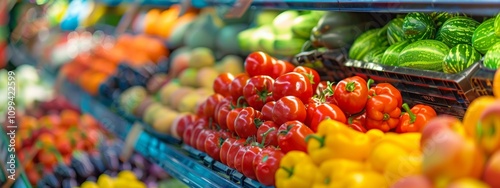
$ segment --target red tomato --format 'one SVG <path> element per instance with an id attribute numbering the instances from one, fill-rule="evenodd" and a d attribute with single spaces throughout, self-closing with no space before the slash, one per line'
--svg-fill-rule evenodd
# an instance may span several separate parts
<path id="1" fill-rule="evenodd" d="M 230 73 L 222 73 L 216 78 L 214 82 L 213 87 L 214 92 L 226 97 L 230 96 L 229 86 L 235 77 Z"/>
<path id="2" fill-rule="evenodd" d="M 311 123 L 310 121 L 309 127 L 315 132 L 317 132 L 318 126 L 320 122 L 326 119 L 332 119 L 343 123 L 347 123 L 347 120 L 345 115 L 341 109 L 337 106 L 333 104 L 325 103 L 317 105 L 312 114 L 308 114 L 311 118 Z"/>
<path id="3" fill-rule="evenodd" d="M 237 139 L 236 141 L 231 144 L 231 146 L 228 151 L 227 156 L 227 166 L 229 166 L 231 168 L 235 168 L 234 163 L 236 161 L 234 161 L 236 154 L 241 147 L 246 143 L 246 140 L 244 139 Z"/>
<path id="4" fill-rule="evenodd" d="M 216 106 L 225 98 L 221 95 L 216 93 L 209 97 L 203 102 L 198 107 L 197 111 L 197 115 L 200 117 L 211 118 L 215 118 L 215 110 Z"/>
<path id="5" fill-rule="evenodd" d="M 288 96 L 295 96 L 299 98 L 303 103 L 307 103 L 309 99 L 313 96 L 313 91 L 312 86 L 308 78 L 302 74 L 294 72 L 290 72 L 278 77 L 275 81 L 273 89 L 273 97 L 277 100 L 283 97 Z"/>
<path id="6" fill-rule="evenodd" d="M 281 149 L 284 153 L 294 150 L 302 151 L 307 153 L 307 143 L 305 142 L 305 138 L 309 135 L 314 133 L 311 129 L 301 122 L 297 121 L 289 121 L 281 125 L 278 131 L 279 132 L 278 137 L 278 144 Z"/>
<path id="7" fill-rule="evenodd" d="M 263 52 L 254 52 L 250 54 L 246 57 L 245 64 L 245 70 L 247 74 L 251 77 L 259 75 L 271 75 L 273 71 L 273 66 L 275 59 L 269 55 Z"/>
<path id="8" fill-rule="evenodd" d="M 237 102 L 243 95 L 243 89 L 247 82 L 249 78 L 250 77 L 246 74 L 238 74 L 233 80 L 229 86 L 229 88 L 230 94 L 235 102 Z"/>
<path id="9" fill-rule="evenodd" d="M 183 133 L 182 139 L 183 141 L 186 145 L 190 145 L 190 146 L 192 145 L 191 140 L 193 134 L 194 128 L 194 126 L 187 126 Z"/>
<path id="10" fill-rule="evenodd" d="M 249 147 L 248 145 L 244 145 L 246 146 L 241 146 L 234 157 L 234 164 L 235 168 L 238 172 L 242 172 L 243 158 L 244 154 L 248 151 Z"/>
<path id="11" fill-rule="evenodd" d="M 273 120 L 272 116 L 274 107 L 276 103 L 275 101 L 271 101 L 269 102 L 268 102 L 263 106 L 261 111 L 262 115 L 262 119 L 267 121 L 269 120 Z"/>
<path id="12" fill-rule="evenodd" d="M 239 113 L 243 108 L 238 108 L 231 110 L 227 115 L 226 122 L 227 128 L 232 132 L 236 131 L 235 130 L 235 122 L 237 118 Z"/>
<path id="13" fill-rule="evenodd" d="M 177 120 L 177 125 L 175 130 L 177 134 L 178 135 L 182 137 L 184 133 L 188 126 L 189 126 L 194 123 L 197 119 L 198 118 L 194 115 L 190 114 L 185 114 L 187 115 L 184 115 L 178 119 Z"/>
<path id="14" fill-rule="evenodd" d="M 263 75 L 258 75 L 260 76 L 255 76 L 249 79 L 243 90 L 243 96 L 244 96 L 247 103 L 252 107 L 256 109 L 262 109 L 265 103 L 269 102 L 273 100 L 272 93 L 272 92 L 274 81 L 271 77 Z"/>
<path id="15" fill-rule="evenodd" d="M 201 132 L 207 128 L 208 128 L 209 124 L 207 120 L 205 118 L 201 118 L 195 122 L 190 142 L 192 146 L 196 148 L 197 144 L 197 140 Z"/>
<path id="16" fill-rule="evenodd" d="M 209 133 L 208 134 L 204 144 L 204 150 L 207 154 L 208 155 L 214 159 L 214 160 L 221 161 L 220 157 L 221 145 L 222 147 L 221 138 L 222 140 L 221 133 L 219 132 L 217 132 L 213 130 L 208 130 Z"/>
<path id="17" fill-rule="evenodd" d="M 349 117 L 348 121 L 349 127 L 360 132 L 366 133 L 367 131 L 365 127 L 366 121 L 366 112 L 362 114 L 357 116 L 353 116 Z"/>
<path id="18" fill-rule="evenodd" d="M 272 75 L 268 75 L 270 76 L 274 79 L 275 79 L 280 76 L 289 72 L 293 72 L 293 70 L 295 67 L 294 65 L 286 61 L 278 60 L 277 59 L 274 63 L 273 69 L 273 73 Z"/>
<path id="19" fill-rule="evenodd" d="M 317 87 L 321 80 L 320 76 L 317 71 L 311 68 L 300 66 L 298 66 L 292 71 L 297 72 L 303 74 L 308 78 L 313 87 L 313 91 L 316 91 Z"/>
<path id="20" fill-rule="evenodd" d="M 334 99 L 336 103 L 346 114 L 350 115 L 355 114 L 361 112 L 365 108 L 368 98 L 368 89 L 366 81 L 362 78 L 358 76 L 347 78 L 339 82 L 336 86 L 334 92 Z"/>
<path id="21" fill-rule="evenodd" d="M 235 103 L 232 102 L 232 97 L 225 97 L 217 106 L 215 112 L 215 122 L 218 123 L 220 128 L 224 130 L 228 128 L 227 125 L 226 119 L 227 119 L 228 114 L 232 109 L 231 105 Z"/>
<path id="22" fill-rule="evenodd" d="M 278 149 L 276 149 L 271 147 L 269 148 L 263 149 L 254 159 L 253 164 L 255 171 L 256 176 L 258 181 L 262 184 L 266 186 L 274 186 L 275 184 L 275 175 L 276 171 L 280 168 L 280 164 L 281 160 L 284 156 L 284 153 Z"/>
<path id="23" fill-rule="evenodd" d="M 251 107 L 244 107 L 238 114 L 238 115 L 235 120 L 234 124 L 234 128 L 237 135 L 242 138 L 247 138 L 256 135 L 258 127 L 262 124 L 263 121 L 261 120 L 262 116 L 262 114 L 258 111 Z"/>
<path id="24" fill-rule="evenodd" d="M 299 98 L 292 96 L 287 96 L 282 98 L 277 101 L 274 108 L 273 109 L 273 119 L 276 124 L 280 125 L 288 121 L 291 121 L 296 120 L 302 122 L 306 121 L 305 120 L 307 115 L 305 106 Z"/>
<path id="25" fill-rule="evenodd" d="M 205 142 L 207 138 L 212 132 L 211 132 L 212 130 L 207 129 L 203 129 L 199 134 L 198 138 L 196 140 L 196 147 L 194 147 L 200 151 L 205 152 Z"/>
<path id="26" fill-rule="evenodd" d="M 275 123 L 272 121 L 266 121 L 258 128 L 257 133 L 257 142 L 263 145 L 264 146 L 278 146 L 278 140 L 277 138 L 279 126 Z"/>
<path id="27" fill-rule="evenodd" d="M 321 96 L 323 92 L 327 89 L 328 89 L 329 84 L 328 81 L 320 81 L 320 82 L 317 86 L 316 90 L 315 91 L 315 95 Z"/>
<path id="28" fill-rule="evenodd" d="M 227 157 L 228 152 L 232 145 L 236 140 L 235 138 L 229 138 L 225 139 L 221 146 L 220 153 L 220 160 L 223 164 L 227 164 Z"/>
<path id="29" fill-rule="evenodd" d="M 262 150 L 260 147 L 254 145 L 250 145 L 247 150 L 243 156 L 242 164 L 241 168 L 242 170 L 241 172 L 247 177 L 252 179 L 256 179 L 256 177 L 255 170 L 253 166 L 253 162 L 256 157 Z"/>

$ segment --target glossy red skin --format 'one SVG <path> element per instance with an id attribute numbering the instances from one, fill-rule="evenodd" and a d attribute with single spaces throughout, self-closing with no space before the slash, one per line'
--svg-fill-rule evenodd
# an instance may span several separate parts
<path id="1" fill-rule="evenodd" d="M 204 150 L 207 154 L 208 155 L 214 159 L 214 160 L 221 161 L 220 156 L 220 154 L 222 143 L 223 138 L 221 137 L 221 133 L 213 130 L 208 130 L 209 133 L 206 139 L 205 140 L 204 146 Z"/>
<path id="2" fill-rule="evenodd" d="M 333 104 L 325 103 L 317 105 L 314 111 L 310 116 L 311 116 L 311 121 L 309 125 L 310 128 L 315 132 L 317 132 L 319 123 L 327 118 L 331 119 L 336 120 L 343 123 L 347 123 L 347 119 L 345 115 L 339 107 Z"/>
<path id="3" fill-rule="evenodd" d="M 275 184 L 275 175 L 276 171 L 280 168 L 280 162 L 282 158 L 283 158 L 285 154 L 281 151 L 277 149 L 273 148 L 266 148 L 261 151 L 255 158 L 253 162 L 253 164 L 255 171 L 257 179 L 260 183 L 266 186 L 274 186 Z"/>
<path id="4" fill-rule="evenodd" d="M 248 151 L 249 147 L 247 144 L 246 146 L 244 146 L 240 147 L 238 151 L 237 151 L 235 156 L 234 157 L 234 164 L 235 168 L 238 172 L 242 172 L 243 158 L 244 154 Z"/>
<path id="5" fill-rule="evenodd" d="M 237 118 L 240 111 L 244 109 L 242 108 L 237 108 L 232 110 L 227 114 L 226 123 L 228 130 L 232 131 L 233 133 L 235 130 L 235 122 Z"/>
<path id="6" fill-rule="evenodd" d="M 229 138 L 225 139 L 221 146 L 220 153 L 220 160 L 223 164 L 227 164 L 227 156 L 228 152 L 232 145 L 236 140 L 235 138 Z"/>
<path id="7" fill-rule="evenodd" d="M 240 148 L 243 147 L 246 142 L 246 140 L 244 139 L 238 139 L 232 143 L 230 148 L 229 149 L 227 153 L 227 163 L 226 163 L 229 167 L 234 169 L 235 168 L 234 163 L 235 162 L 234 159 L 235 159 L 234 157 Z"/>
<path id="8" fill-rule="evenodd" d="M 222 95 L 216 93 L 210 96 L 198 107 L 197 114 L 200 117 L 210 118 L 214 118 L 215 120 L 215 109 L 217 106 L 224 98 Z"/>
<path id="9" fill-rule="evenodd" d="M 265 142 L 262 144 L 265 146 L 278 146 L 278 132 L 279 126 L 275 123 L 272 121 L 266 121 L 258 128 L 257 133 L 257 141 L 258 143 L 262 143 L 264 136 L 263 138 L 263 134 L 267 132 L 269 129 L 274 128 L 275 128 L 275 130 L 268 133 L 265 138 Z"/>
<path id="10" fill-rule="evenodd" d="M 306 119 L 307 114 L 306 112 L 306 108 L 304 104 L 299 98 L 292 96 L 285 96 L 287 97 L 283 97 L 277 101 L 274 108 L 273 109 L 273 120 L 276 124 L 280 125 L 288 121 L 299 120 L 297 121 L 304 122 Z"/>
<path id="11" fill-rule="evenodd" d="M 237 135 L 241 138 L 246 138 L 257 135 L 257 130 L 260 125 L 255 123 L 261 122 L 262 114 L 258 111 L 251 107 L 244 107 L 238 114 L 237 118 L 235 119 L 234 126 L 235 131 Z"/>
<path id="12" fill-rule="evenodd" d="M 230 85 L 233 80 L 236 77 L 230 73 L 222 73 L 214 80 L 214 84 L 213 86 L 214 92 L 226 97 L 230 96 L 230 93 L 228 85 Z"/>
<path id="13" fill-rule="evenodd" d="M 362 111 L 365 107 L 366 103 L 368 99 L 368 89 L 366 81 L 362 78 L 358 76 L 347 78 L 339 82 L 336 86 L 334 92 L 334 99 L 336 103 L 342 110 L 344 112 L 348 115 L 356 114 Z M 346 86 L 353 83 L 353 91 L 348 91 Z"/>
<path id="14" fill-rule="evenodd" d="M 397 105 L 397 101 L 395 97 L 388 95 L 378 95 L 371 97 L 367 103 L 366 108 L 366 123 L 365 125 L 367 129 L 378 129 L 384 132 L 388 132 L 392 129 L 396 128 L 399 123 L 399 119 L 401 115 L 401 109 Z M 383 118 L 387 115 L 387 119 Z"/>
<path id="15" fill-rule="evenodd" d="M 188 115 L 184 115 L 179 119 L 178 124 L 175 131 L 177 132 L 177 135 L 183 136 L 185 131 L 187 128 L 189 126 L 194 123 L 197 119 L 197 117 L 196 116 L 191 114 L 186 114 Z"/>
<path id="16" fill-rule="evenodd" d="M 275 79 L 280 76 L 289 72 L 293 72 L 293 70 L 295 67 L 294 65 L 286 61 L 280 60 L 275 60 L 274 62 L 273 71 L 272 75 L 268 75 L 270 76 L 274 79 Z"/>
<path id="17" fill-rule="evenodd" d="M 269 120 L 273 120 L 272 116 L 274 107 L 276 103 L 275 101 L 269 101 L 271 102 L 267 102 L 262 108 L 261 111 L 262 115 L 262 119 L 267 121 Z"/>
<path id="18" fill-rule="evenodd" d="M 190 145 L 196 148 L 197 144 L 197 140 L 201 132 L 206 129 L 207 126 L 208 128 L 208 122 L 206 122 L 206 120 L 202 118 L 203 119 L 199 119 L 196 123 L 195 121 L 195 126 L 194 126 L 192 134 L 190 143 L 192 144 Z"/>
<path id="19" fill-rule="evenodd" d="M 194 126 L 188 126 L 184 131 L 182 137 L 183 142 L 187 145 L 192 145 L 191 142 L 191 138 L 194 130 Z"/>
<path id="20" fill-rule="evenodd" d="M 402 96 L 399 90 L 389 83 L 380 83 L 375 86 L 376 87 L 371 87 L 368 92 L 368 95 L 371 96 L 381 95 L 383 94 L 392 96 L 396 98 L 398 102 L 398 106 L 401 107 L 403 103 Z"/>
<path id="21" fill-rule="evenodd" d="M 349 122 L 349 127 L 360 132 L 366 133 L 367 131 L 365 127 L 366 121 L 366 113 L 364 113 L 358 116 L 354 117 L 353 116 L 352 122 Z"/>
<path id="22" fill-rule="evenodd" d="M 251 145 L 252 146 L 248 146 L 248 148 L 244 154 L 243 157 L 242 165 L 241 167 L 242 171 L 241 172 L 247 177 L 256 180 L 256 176 L 254 167 L 253 166 L 253 162 L 256 157 L 262 150 L 261 148 L 257 146 Z"/>
<path id="23" fill-rule="evenodd" d="M 274 81 L 275 80 L 270 77 L 265 75 L 258 75 L 260 76 L 255 76 L 249 79 L 243 90 L 243 96 L 244 96 L 247 103 L 252 107 L 256 109 L 262 109 L 263 106 L 268 102 L 273 101 L 272 91 L 273 87 Z"/>
<path id="24" fill-rule="evenodd" d="M 224 130 L 228 129 L 227 127 L 227 123 L 226 121 L 228 113 L 232 110 L 232 106 L 231 105 L 235 106 L 237 104 L 233 103 L 232 97 L 226 97 L 218 104 L 215 110 L 215 122 L 218 123 L 219 127 Z"/>
<path id="25" fill-rule="evenodd" d="M 302 151 L 307 153 L 307 143 L 305 142 L 305 138 L 309 135 L 314 133 L 311 129 L 301 122 L 297 121 L 290 121 L 281 125 L 278 131 L 278 144 L 282 151 L 282 152 L 286 154 L 288 152 L 294 150 Z"/>
<path id="26" fill-rule="evenodd" d="M 294 68 L 293 72 L 297 72 L 305 75 L 309 80 L 313 87 L 313 91 L 317 91 L 316 90 L 321 80 L 320 76 L 317 71 L 311 68 L 300 66 Z"/>
<path id="27" fill-rule="evenodd" d="M 322 92 L 326 89 L 327 89 L 328 85 L 327 81 L 320 81 L 316 88 L 315 92 L 316 93 L 314 94 L 319 96 L 321 93 Z"/>
<path id="28" fill-rule="evenodd" d="M 234 102 L 238 102 L 237 101 L 241 96 L 243 96 L 243 89 L 247 82 L 250 78 L 247 74 L 238 74 L 233 80 L 229 86 L 229 90 L 230 94 L 232 97 Z"/>
<path id="29" fill-rule="evenodd" d="M 196 146 L 195 148 L 200 151 L 205 152 L 205 142 L 208 136 L 212 133 L 211 130 L 207 129 L 203 129 L 200 133 L 196 141 Z"/>
<path id="30" fill-rule="evenodd" d="M 309 99 L 313 96 L 313 87 L 307 77 L 300 73 L 293 72 L 289 72 L 276 78 L 273 89 L 273 98 L 276 100 L 286 96 L 295 96 L 299 98 L 303 103 L 307 103 Z"/>
<path id="31" fill-rule="evenodd" d="M 246 59 L 245 60 L 245 70 L 247 74 L 251 77 L 259 75 L 271 75 L 273 71 L 273 67 L 275 59 L 271 56 L 264 52 L 254 52 L 248 55 Z"/>

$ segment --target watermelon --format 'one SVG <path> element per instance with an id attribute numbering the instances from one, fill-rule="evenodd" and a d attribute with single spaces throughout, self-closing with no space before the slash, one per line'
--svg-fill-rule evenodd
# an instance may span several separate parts
<path id="1" fill-rule="evenodd" d="M 432 18 L 433 22 L 434 22 L 436 27 L 440 27 L 442 25 L 449 19 L 455 16 L 454 14 L 451 14 L 447 12 L 434 12 L 430 15 Z"/>
<path id="2" fill-rule="evenodd" d="M 443 64 L 443 71 L 446 73 L 458 73 L 466 69 L 481 59 L 481 54 L 474 49 L 471 45 L 465 44 L 459 44 L 454 47 L 450 49 L 449 53 L 444 57 Z"/>
<path id="3" fill-rule="evenodd" d="M 376 47 L 368 52 L 364 57 L 362 61 L 366 62 L 370 62 L 379 63 L 380 58 L 376 57 L 382 55 L 383 55 L 387 47 Z"/>
<path id="4" fill-rule="evenodd" d="M 390 46 L 384 53 L 380 62 L 382 64 L 387 65 L 394 66 L 398 65 L 398 60 L 400 52 L 408 45 L 410 44 L 410 42 L 406 40 L 402 41 Z"/>
<path id="5" fill-rule="evenodd" d="M 349 57 L 352 59 L 359 60 L 363 60 L 364 57 L 368 52 L 376 47 L 388 46 L 388 43 L 387 38 L 379 35 L 381 29 L 373 29 L 367 31 L 359 36 L 354 42 L 349 52 Z"/>
<path id="6" fill-rule="evenodd" d="M 438 32 L 442 40 L 441 41 L 448 45 L 450 48 L 455 46 L 459 44 L 472 44 L 471 40 L 475 30 L 480 24 L 480 23 L 473 19 L 468 17 L 458 16 L 460 17 L 454 17 L 447 20 L 441 27 Z"/>
<path id="7" fill-rule="evenodd" d="M 379 54 L 374 56 L 372 61 L 370 62 L 376 63 L 380 63 L 384 54 L 383 53 L 379 53 Z"/>
<path id="8" fill-rule="evenodd" d="M 315 15 L 311 14 L 307 14 L 305 15 L 301 15 L 297 17 L 293 20 L 292 28 L 291 28 L 293 33 L 297 36 L 303 38 L 309 39 L 312 29 L 313 28 L 314 28 L 319 20 L 319 18 Z"/>
<path id="9" fill-rule="evenodd" d="M 485 55 L 484 58 L 484 62 L 483 62 L 485 66 L 486 67 L 490 69 L 496 70 L 497 69 L 500 67 L 500 42 L 498 42 L 492 46 Z"/>
<path id="10" fill-rule="evenodd" d="M 495 33 L 497 37 L 500 37 L 500 13 L 498 14 L 497 15 L 495 19 L 494 26 Z"/>
<path id="11" fill-rule="evenodd" d="M 498 42 L 500 41 L 500 38 L 495 35 L 494 26 L 495 18 L 492 18 L 487 20 L 478 26 L 474 32 L 472 38 L 472 46 L 478 51 L 483 54 L 485 54 L 490 48 L 492 46 Z"/>
<path id="12" fill-rule="evenodd" d="M 402 27 L 404 20 L 403 18 L 396 18 L 392 20 L 386 25 L 388 25 L 387 32 L 387 38 L 390 45 L 392 45 L 400 41 L 404 40 L 405 35 L 403 30 Z"/>
<path id="13" fill-rule="evenodd" d="M 408 14 L 407 15 L 404 19 L 404 21 L 402 27 L 403 31 L 405 35 L 405 38 L 413 42 L 414 41 L 434 38 L 434 37 L 436 30 L 434 23 L 429 15 L 424 13 L 413 12 Z"/>
<path id="14" fill-rule="evenodd" d="M 399 66 L 408 67 L 418 69 L 430 70 L 437 71 L 441 71 L 443 67 L 442 65 L 444 57 L 448 54 L 449 50 L 450 50 L 448 46 L 442 42 L 435 40 L 420 40 L 410 44 L 403 49 L 400 54 L 398 60 Z"/>

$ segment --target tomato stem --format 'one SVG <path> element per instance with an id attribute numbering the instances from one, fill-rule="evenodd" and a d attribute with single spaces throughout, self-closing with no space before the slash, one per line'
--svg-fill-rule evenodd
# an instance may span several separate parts
<path id="1" fill-rule="evenodd" d="M 374 80 L 370 78 L 369 80 L 368 78 L 367 85 L 367 89 L 370 89 L 372 84 L 374 83 Z M 375 96 L 375 93 L 374 94 Z"/>
<path id="2" fill-rule="evenodd" d="M 416 120 L 416 116 L 411 110 L 408 104 L 406 103 L 405 102 L 402 106 L 402 107 L 408 114 L 410 118 L 410 124 L 413 124 Z"/>
<path id="3" fill-rule="evenodd" d="M 223 137 L 219 137 L 218 147 L 220 148 L 222 146 L 226 139 L 222 138 Z"/>
<path id="4" fill-rule="evenodd" d="M 294 172 L 294 168 L 293 167 L 289 168 L 283 166 L 279 167 L 284 170 L 288 173 L 288 177 L 289 177 L 293 176 Z"/>
<path id="5" fill-rule="evenodd" d="M 361 112 L 351 115 L 348 119 L 348 124 L 352 124 L 353 120 L 356 118 L 357 118 L 365 113 L 366 111 L 364 108 Z"/>
<path id="6" fill-rule="evenodd" d="M 307 136 L 306 135 L 305 141 L 307 144 L 310 139 L 314 139 L 318 141 L 320 144 L 320 148 L 324 146 L 325 142 L 325 137 L 321 137 L 315 134 L 311 134 Z"/>
<path id="7" fill-rule="evenodd" d="M 390 119 L 390 115 L 386 113 L 384 113 L 383 117 L 383 121 L 386 121 Z"/>
<path id="8" fill-rule="evenodd" d="M 264 147 L 266 139 L 266 138 L 271 132 L 277 130 L 273 127 L 270 128 L 270 129 L 265 132 L 261 134 L 262 138 L 262 140 L 259 146 L 260 147 Z"/>
<path id="9" fill-rule="evenodd" d="M 351 81 L 352 82 L 348 82 L 345 87 L 345 90 L 349 92 L 353 92 L 354 91 L 356 87 L 356 83 Z"/>
<path id="10" fill-rule="evenodd" d="M 258 118 L 255 118 L 254 121 L 254 123 L 258 129 L 264 122 L 264 121 Z"/>
<path id="11" fill-rule="evenodd" d="M 281 130 L 279 133 L 280 135 L 284 135 L 283 134 L 285 135 L 289 133 L 288 132 L 292 129 L 294 125 L 288 125 L 287 128 L 287 130 Z"/>
<path id="12" fill-rule="evenodd" d="M 244 96 L 240 96 L 237 100 L 237 105 L 236 103 L 237 107 L 238 108 L 239 108 L 245 105 L 244 104 L 244 103 L 241 102 L 243 98 L 243 101 L 245 99 Z"/>
<path id="13" fill-rule="evenodd" d="M 306 73 L 305 75 L 307 76 L 312 86 L 313 85 L 315 84 L 314 79 L 314 75 L 311 73 Z"/>

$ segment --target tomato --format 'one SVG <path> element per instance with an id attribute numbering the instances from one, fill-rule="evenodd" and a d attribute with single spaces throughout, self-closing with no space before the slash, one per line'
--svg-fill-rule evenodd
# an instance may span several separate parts
<path id="1" fill-rule="evenodd" d="M 183 142 L 187 145 L 192 145 L 191 140 L 193 134 L 194 128 L 194 127 L 192 124 L 191 126 L 187 126 L 183 133 L 182 138 Z"/>
<path id="2" fill-rule="evenodd" d="M 244 154 L 248 151 L 249 147 L 248 145 L 243 145 L 245 146 L 241 146 L 234 156 L 234 167 L 238 172 L 242 172 L 243 158 Z"/>
<path id="3" fill-rule="evenodd" d="M 314 133 L 311 129 L 301 122 L 297 121 L 289 121 L 281 125 L 278 131 L 278 144 L 281 149 L 284 153 L 294 150 L 302 151 L 307 153 L 307 143 L 305 142 L 305 138 L 309 135 Z"/>
<path id="4" fill-rule="evenodd" d="M 280 168 L 280 164 L 281 160 L 284 156 L 284 153 L 278 149 L 269 147 L 262 150 L 254 159 L 253 164 L 255 171 L 256 176 L 258 181 L 262 184 L 266 186 L 274 186 L 275 184 L 275 175 L 276 171 Z"/>
<path id="5" fill-rule="evenodd" d="M 216 93 L 207 98 L 206 100 L 199 105 L 197 111 L 197 115 L 200 117 L 211 118 L 215 119 L 215 110 L 216 106 L 225 98 L 221 95 Z"/>
<path id="6" fill-rule="evenodd" d="M 347 123 L 347 120 L 345 115 L 341 109 L 337 106 L 333 104 L 325 103 L 316 106 L 313 113 L 307 115 L 309 116 L 311 121 L 309 125 L 310 128 L 315 132 L 317 132 L 318 126 L 320 122 L 326 119 L 332 119 L 343 123 Z"/>
<path id="7" fill-rule="evenodd" d="M 238 115 L 235 120 L 234 124 L 234 128 L 237 135 L 242 138 L 247 138 L 256 135 L 258 127 L 262 124 L 263 121 L 261 120 L 262 116 L 262 114 L 258 111 L 251 107 L 244 107 L 238 114 Z"/>
<path id="8" fill-rule="evenodd" d="M 232 97 L 234 102 L 237 102 L 243 95 L 243 89 L 247 82 L 250 78 L 247 74 L 238 74 L 233 80 L 229 86 L 229 90 L 230 94 Z"/>
<path id="9" fill-rule="evenodd" d="M 228 129 L 233 132 L 235 131 L 235 122 L 237 118 L 240 111 L 244 109 L 242 108 L 236 108 L 232 110 L 227 114 L 226 123 Z"/>
<path id="10" fill-rule="evenodd" d="M 227 164 L 227 157 L 228 152 L 232 145 L 236 140 L 235 138 L 228 138 L 224 140 L 221 146 L 220 153 L 220 160 L 223 164 Z"/>
<path id="11" fill-rule="evenodd" d="M 230 96 L 230 93 L 228 85 L 230 85 L 233 80 L 235 77 L 231 73 L 227 73 L 221 73 L 214 81 L 213 88 L 214 92 L 226 97 Z"/>
<path id="12" fill-rule="evenodd" d="M 246 140 L 244 139 L 238 139 L 232 143 L 231 146 L 228 151 L 227 156 L 227 166 L 229 166 L 231 168 L 235 168 L 234 163 L 236 161 L 234 161 L 236 154 L 240 148 L 244 146 L 246 142 Z"/>
<path id="13" fill-rule="evenodd" d="M 262 150 L 260 147 L 254 145 L 250 145 L 246 151 L 243 156 L 242 162 L 241 171 L 245 176 L 252 179 L 256 179 L 256 177 L 255 170 L 253 166 L 253 162 L 256 157 Z"/>
<path id="14" fill-rule="evenodd" d="M 272 101 L 268 102 L 263 106 L 261 111 L 262 115 L 262 119 L 268 121 L 268 120 L 272 120 L 273 119 L 272 116 L 274 107 L 276 103 L 275 101 Z"/>
<path id="15" fill-rule="evenodd" d="M 311 84 L 308 78 L 302 74 L 294 72 L 290 72 L 280 76 L 276 79 L 274 84 L 273 91 L 273 96 L 275 100 L 279 99 L 286 96 L 295 96 L 299 98 L 303 103 L 307 103 L 309 99 L 313 96 L 313 89 Z"/>
<path id="16" fill-rule="evenodd" d="M 228 128 L 227 126 L 227 122 L 226 121 L 228 113 L 232 110 L 232 105 L 234 104 L 232 101 L 232 97 L 226 97 L 216 106 L 215 111 L 214 119 L 217 124 L 218 122 L 219 127 L 224 130 Z"/>
<path id="17" fill-rule="evenodd" d="M 197 116 L 196 116 L 192 114 L 184 114 L 186 115 L 182 115 L 175 120 L 173 124 L 173 126 L 175 126 L 172 131 L 172 134 L 176 136 L 177 137 L 182 137 L 184 133 L 185 129 L 197 120 Z"/>
<path id="18" fill-rule="evenodd" d="M 289 72 L 293 72 L 293 70 L 295 67 L 294 65 L 286 61 L 278 60 L 277 60 L 274 62 L 273 71 L 272 75 L 268 75 L 270 76 L 274 79 L 275 79 L 280 76 Z"/>
<path id="19" fill-rule="evenodd" d="M 350 115 L 355 114 L 361 112 L 365 108 L 368 98 L 368 91 L 367 82 L 362 78 L 358 76 L 347 78 L 341 81 L 336 85 L 333 96 L 336 103 L 346 114 Z"/>
<path id="20" fill-rule="evenodd" d="M 208 136 L 213 132 L 210 132 L 214 130 L 204 129 L 199 133 L 198 139 L 197 137 L 196 142 L 196 147 L 194 147 L 200 151 L 205 152 L 205 142 Z"/>
<path id="21" fill-rule="evenodd" d="M 366 121 L 366 112 L 360 115 L 354 116 L 349 117 L 348 122 L 349 127 L 360 132 L 366 133 L 367 131 L 365 127 Z"/>
<path id="22" fill-rule="evenodd" d="M 192 146 L 196 148 L 197 144 L 197 140 L 201 132 L 209 127 L 209 123 L 207 119 L 203 118 L 199 118 L 194 124 L 194 127 L 192 133 L 190 142 Z"/>
<path id="23" fill-rule="evenodd" d="M 209 133 L 208 134 L 205 140 L 204 145 L 204 150 L 207 154 L 208 155 L 214 159 L 214 160 L 221 161 L 220 157 L 220 153 L 222 144 L 221 139 L 222 139 L 221 134 L 221 132 L 217 132 L 213 130 L 208 130 Z"/>
<path id="24" fill-rule="evenodd" d="M 243 96 L 244 96 L 247 103 L 252 107 L 256 109 L 262 109 L 265 103 L 269 102 L 273 100 L 272 93 L 272 92 L 274 81 L 271 77 L 263 75 L 258 75 L 260 76 L 255 76 L 249 79 L 243 90 Z"/>
<path id="25" fill-rule="evenodd" d="M 259 75 L 271 75 L 273 72 L 273 67 L 275 59 L 269 55 L 264 52 L 254 52 L 248 55 L 246 59 L 245 60 L 245 70 L 247 74 L 251 77 Z"/>
<path id="26" fill-rule="evenodd" d="M 257 133 L 257 142 L 262 144 L 264 146 L 278 146 L 278 141 L 277 137 L 279 126 L 275 123 L 272 121 L 266 121 L 258 128 Z"/>
<path id="27" fill-rule="evenodd" d="M 294 68 L 293 72 L 297 72 L 305 75 L 309 80 L 313 87 L 313 91 L 317 91 L 316 90 L 321 80 L 320 76 L 317 71 L 311 68 L 300 66 Z"/>
<path id="28" fill-rule="evenodd" d="M 304 122 L 306 118 L 306 109 L 304 105 L 300 99 L 294 96 L 287 96 L 282 98 L 277 101 L 274 108 L 273 109 L 273 119 L 276 124 L 280 125 L 288 121 L 291 121 L 296 120 L 302 122 Z"/>

